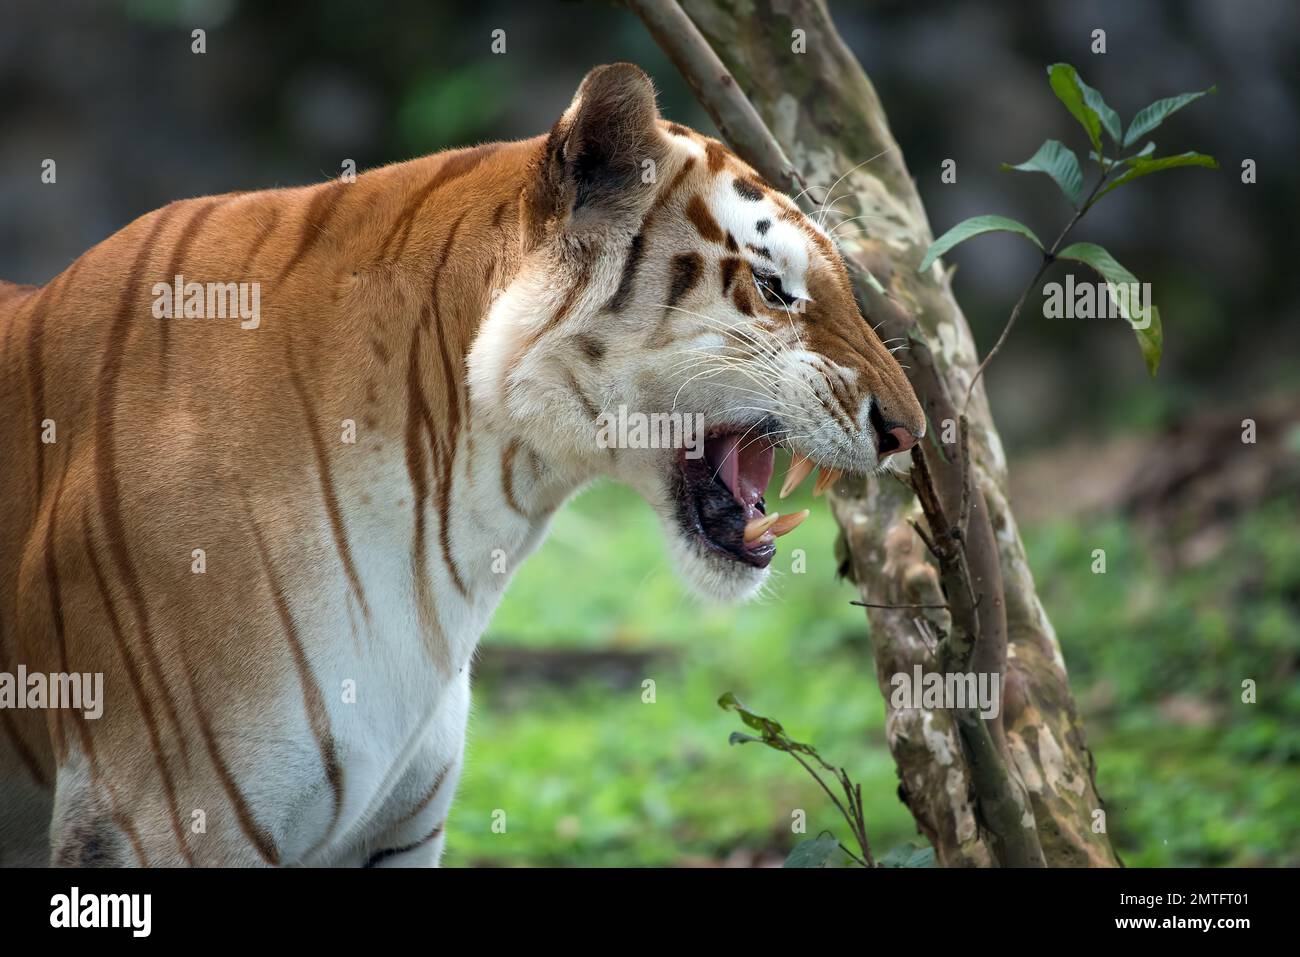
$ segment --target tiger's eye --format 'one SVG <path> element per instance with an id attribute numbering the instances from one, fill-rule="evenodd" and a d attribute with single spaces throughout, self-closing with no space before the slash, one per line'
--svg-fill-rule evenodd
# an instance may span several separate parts
<path id="1" fill-rule="evenodd" d="M 767 303 L 775 307 L 785 307 L 789 305 L 791 298 L 782 285 L 780 277 L 774 274 L 755 274 L 755 282 Z"/>

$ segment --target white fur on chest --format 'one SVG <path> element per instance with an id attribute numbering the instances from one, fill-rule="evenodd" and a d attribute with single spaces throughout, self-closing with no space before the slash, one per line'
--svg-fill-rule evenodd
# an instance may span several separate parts
<path id="1" fill-rule="evenodd" d="M 329 795 L 320 792 L 305 808 L 299 801 L 303 853 L 315 846 L 313 860 L 324 864 L 399 818 L 413 781 L 460 762 L 470 703 L 469 680 L 473 652 L 514 571 L 543 536 L 551 510 L 539 506 L 537 518 L 525 518 L 506 504 L 501 479 L 502 446 L 489 435 L 475 435 L 472 444 L 461 434 L 449 500 L 448 550 L 467 593 L 458 590 L 444 553 L 435 496 L 426 502 L 423 566 L 435 619 L 431 630 L 420 613 L 412 487 L 404 461 L 397 454 L 367 464 L 364 476 L 344 474 L 339 493 L 351 553 L 369 614 L 368 623 L 339 563 L 322 555 L 317 574 L 301 577 L 294 585 L 311 593 L 292 596 L 294 606 L 309 609 L 300 626 L 312 671 L 321 689 L 342 774 L 344 802 L 333 837 L 324 847 L 315 845 L 334 813 Z M 531 506 L 537 484 L 521 466 L 516 494 Z M 331 531 L 322 525 L 318 538 L 328 543 Z M 439 654 L 429 649 L 441 642 Z"/>

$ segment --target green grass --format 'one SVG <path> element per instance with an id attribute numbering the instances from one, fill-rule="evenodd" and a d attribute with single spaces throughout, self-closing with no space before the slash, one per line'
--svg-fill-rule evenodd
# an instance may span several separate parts
<path id="1" fill-rule="evenodd" d="M 688 596 L 669 568 L 660 531 L 648 507 L 622 488 L 602 484 L 561 512 L 549 540 L 518 574 L 485 640 L 539 647 L 674 649 L 636 683 L 617 687 L 589 680 L 567 688 L 505 689 L 485 680 L 476 684 L 467 763 L 449 825 L 446 864 L 667 866 L 726 859 L 736 851 L 776 858 L 805 835 L 792 834 L 792 812 L 807 812 L 807 837 L 829 828 L 845 839 L 848 832 L 825 796 L 789 757 L 756 745 L 728 745 L 739 719 L 715 705 L 722 691 L 735 691 L 751 708 L 782 720 L 793 737 L 811 742 L 862 784 L 869 833 L 878 854 L 918 836 L 896 794 L 897 777 L 883 738 L 883 703 L 876 687 L 862 610 L 849 605 L 855 591 L 834 577 L 834 525 L 824 506 L 782 543 L 771 593 L 741 608 L 714 608 Z M 1212 566 L 1166 581 L 1137 535 L 1118 522 L 1081 528 L 1063 524 L 1028 532 L 1028 544 L 1046 604 L 1058 628 L 1079 701 L 1100 700 L 1087 723 L 1114 840 L 1129 865 L 1300 864 L 1300 693 L 1296 681 L 1300 561 L 1294 507 L 1263 511 L 1238 527 L 1226 554 Z M 1210 726 L 1181 726 L 1163 716 L 1160 703 L 1172 694 L 1191 697 L 1217 710 Z M 1241 677 L 1259 681 L 1259 705 L 1239 704 Z M 1107 548 L 1107 574 L 1091 574 L 1091 550 Z M 805 570 L 792 572 L 793 548 L 805 551 Z M 646 702 L 645 680 L 653 681 L 654 702 Z"/>
<path id="2" fill-rule="evenodd" d="M 1300 509 L 1294 501 L 1273 501 L 1234 524 L 1219 554 L 1199 566 L 1163 573 L 1140 537 L 1118 520 L 1081 528 L 1064 522 L 1029 534 L 1027 544 L 1043 600 L 1056 623 L 1077 697 L 1084 702 L 1090 741 L 1099 763 L 1098 786 L 1108 806 L 1108 822 L 1117 847 L 1130 866 L 1300 865 L 1300 540 Z M 1174 702 L 1191 702 L 1202 717 L 1191 721 L 1173 721 L 1167 707 Z M 1106 573 L 1092 574 L 1092 550 L 1106 549 Z M 1244 680 L 1256 682 L 1256 703 L 1242 702 Z"/>

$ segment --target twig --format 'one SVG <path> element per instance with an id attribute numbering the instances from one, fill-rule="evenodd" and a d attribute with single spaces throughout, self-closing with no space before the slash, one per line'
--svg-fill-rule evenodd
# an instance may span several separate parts
<path id="1" fill-rule="evenodd" d="M 868 864 L 850 851 L 843 843 L 837 841 L 839 848 L 857 863 L 861 866 L 866 867 L 873 866 Z"/>
<path id="2" fill-rule="evenodd" d="M 935 544 L 928 534 L 923 530 L 919 523 L 914 520 L 909 520 L 909 523 L 926 546 L 931 555 L 937 560 L 942 558 Z"/>
<path id="3" fill-rule="evenodd" d="M 1034 276 L 1022 293 L 1011 313 L 1008 321 L 994 345 L 976 369 L 971 379 L 963 406 L 963 410 L 968 408 L 975 385 L 990 362 L 999 351 L 1009 335 L 1028 296 L 1035 290 L 1046 271 L 1056 260 L 1056 255 L 1063 241 L 1093 204 L 1102 186 L 1116 167 L 1105 167 L 1101 176 L 1085 200 L 1076 208 L 1073 216 L 1052 244 L 1043 254 L 1043 260 Z"/>
<path id="4" fill-rule="evenodd" d="M 946 609 L 950 607 L 946 604 L 885 604 L 856 601 L 850 601 L 851 605 L 868 608 L 889 609 Z"/>
<path id="5" fill-rule="evenodd" d="M 960 436 L 961 476 L 962 482 L 958 521 L 953 534 L 964 541 L 971 511 L 973 485 L 973 465 L 970 454 L 969 439 L 969 424 L 967 416 L 963 412 L 959 424 Z"/>
<path id="6" fill-rule="evenodd" d="M 626 0 L 627 6 L 642 20 L 657 43 L 671 59 L 723 136 L 766 180 L 779 189 L 793 193 L 807 188 L 806 182 L 786 156 L 782 148 L 716 53 L 675 0 Z"/>
<path id="7" fill-rule="evenodd" d="M 853 819 L 841 802 L 831 791 L 812 767 L 799 756 L 794 750 L 787 751 L 814 779 L 835 805 L 842 815 L 850 824 L 851 829 L 855 827 Z"/>
<path id="8" fill-rule="evenodd" d="M 887 470 L 884 474 L 888 475 L 915 495 L 916 491 L 915 487 L 912 482 L 910 476 L 910 472 L 901 473 L 891 470 Z"/>
<path id="9" fill-rule="evenodd" d="M 975 385 L 988 365 L 1004 344 L 1017 320 L 1025 301 L 1038 284 L 1055 258 L 1045 254 L 1043 261 L 1016 303 L 1007 322 L 995 344 L 980 363 L 973 375 L 966 394 L 963 410 L 968 408 Z"/>
<path id="10" fill-rule="evenodd" d="M 855 821 L 854 828 L 859 840 L 867 866 L 874 867 L 875 862 L 872 856 L 866 831 L 864 814 L 862 807 L 860 785 L 855 785 L 849 778 L 846 772 L 841 768 L 838 773 L 841 785 L 849 799 L 854 815 Z"/>
<path id="11" fill-rule="evenodd" d="M 790 748 L 782 748 L 792 757 L 809 773 L 831 800 L 849 825 L 852 832 L 863 854 L 864 866 L 871 867 L 875 865 L 866 831 L 865 820 L 862 809 L 860 785 L 855 786 L 842 768 L 830 765 L 815 749 L 808 749 L 824 769 L 833 773 L 844 792 L 848 804 L 848 808 L 836 797 L 812 766 L 801 757 L 798 752 Z"/>
<path id="12" fill-rule="evenodd" d="M 940 578 L 953 620 L 953 630 L 944 640 L 939 652 L 940 664 L 946 669 L 954 663 L 959 671 L 965 671 L 982 630 L 978 613 L 979 599 L 975 592 L 967 556 L 964 526 L 953 526 L 949 521 L 934 481 L 925 447 L 917 447 L 912 457 L 913 484 L 930 529 L 928 536 L 914 520 L 911 525 L 925 543 L 938 564 Z M 970 480 L 968 435 L 963 423 L 961 461 L 957 466 L 962 469 L 962 486 L 959 509 L 968 518 L 973 493 L 968 484 Z"/>
<path id="13" fill-rule="evenodd" d="M 938 643 L 946 638 L 946 635 L 931 634 L 932 625 L 926 618 L 914 617 L 912 622 L 923 644 L 928 652 L 937 659 L 938 649 Z"/>
<path id="14" fill-rule="evenodd" d="M 861 783 L 853 784 L 853 789 L 856 796 L 856 808 L 864 853 L 870 866 L 875 866 L 875 862 L 871 854 L 865 828 L 865 816 L 864 818 L 861 790 Z"/>
<path id="15" fill-rule="evenodd" d="M 912 459 L 913 469 L 916 475 L 914 486 L 934 539 L 925 539 L 936 553 L 936 559 L 951 554 L 951 549 L 943 542 L 950 537 L 943 533 L 949 528 L 949 523 L 929 466 L 928 457 L 923 446 L 913 451 Z"/>

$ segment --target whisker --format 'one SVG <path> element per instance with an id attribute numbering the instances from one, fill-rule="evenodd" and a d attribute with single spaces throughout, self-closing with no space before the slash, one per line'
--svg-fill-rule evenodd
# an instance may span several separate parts
<path id="1" fill-rule="evenodd" d="M 892 147 L 888 147 L 867 160 L 851 168 L 844 173 L 837 179 L 828 192 L 828 198 L 833 194 L 836 187 L 847 177 L 857 170 L 870 163 L 889 152 Z M 825 208 L 825 202 L 822 207 Z"/>

